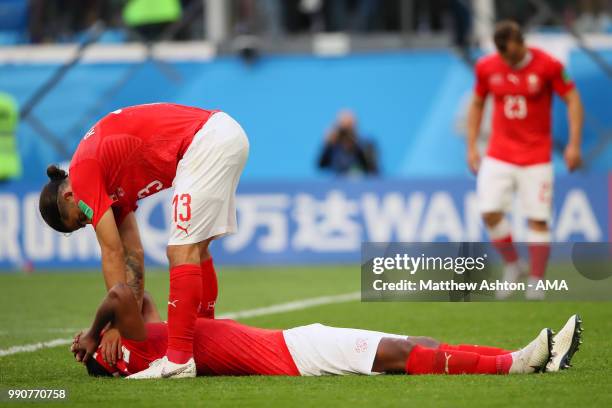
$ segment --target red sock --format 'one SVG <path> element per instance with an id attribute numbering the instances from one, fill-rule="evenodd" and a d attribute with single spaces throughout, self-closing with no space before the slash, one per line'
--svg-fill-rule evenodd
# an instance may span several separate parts
<path id="1" fill-rule="evenodd" d="M 193 355 L 193 343 L 197 313 L 197 309 L 200 303 L 201 293 L 201 269 L 199 265 L 187 264 L 174 267 L 170 269 L 170 292 L 168 306 L 168 343 L 167 356 L 169 360 L 175 363 L 182 364 L 188 361 Z"/>
<path id="2" fill-rule="evenodd" d="M 218 294 L 218 289 L 217 278 L 214 266 L 213 259 L 209 258 L 201 263 L 201 278 L 202 282 L 201 285 L 202 289 L 201 302 L 198 312 L 198 318 L 207 318 L 214 319 L 215 307 Z"/>
<path id="3" fill-rule="evenodd" d="M 530 266 L 530 276 L 537 279 L 541 279 L 544 277 L 550 253 L 550 245 L 547 243 L 533 243 L 529 244 Z"/>
<path id="4" fill-rule="evenodd" d="M 428 348 L 417 345 L 415 345 L 411 351 L 406 362 L 406 373 L 415 375 L 426 374 L 508 374 L 512 361 L 512 356 L 509 354 L 494 356 L 487 356 L 469 352 L 453 350 L 449 351 Z"/>
<path id="5" fill-rule="evenodd" d="M 492 240 L 492 244 L 500 254 L 506 263 L 511 263 L 515 262 L 520 258 L 512 240 L 512 236 L 510 234 L 500 239 L 496 239 Z"/>
<path id="6" fill-rule="evenodd" d="M 443 343 L 439 345 L 439 349 L 445 351 L 461 351 L 474 353 L 487 356 L 494 356 L 512 353 L 512 351 L 500 348 L 487 346 L 462 344 L 452 345 Z"/>

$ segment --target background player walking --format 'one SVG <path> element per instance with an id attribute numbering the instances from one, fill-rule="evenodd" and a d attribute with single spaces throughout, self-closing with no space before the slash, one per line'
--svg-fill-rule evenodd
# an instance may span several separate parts
<path id="1" fill-rule="evenodd" d="M 476 83 L 468 117 L 468 135 L 467 160 L 471 170 L 477 174 L 477 192 L 480 210 L 491 240 L 505 261 L 504 279 L 513 283 L 528 273 L 512 242 L 511 227 L 504 213 L 511 208 L 513 193 L 517 193 L 522 212 L 528 218 L 529 266 L 529 279 L 533 286 L 528 288 L 525 296 L 529 299 L 543 299 L 544 291 L 535 291 L 535 283 L 544 276 L 549 256 L 551 236 L 549 226 L 553 189 L 551 118 L 552 92 L 557 93 L 567 104 L 570 134 L 563 157 L 570 172 L 581 166 L 581 131 L 583 120 L 583 109 L 578 92 L 559 61 L 541 50 L 526 46 L 521 29 L 515 22 L 503 21 L 496 26 L 493 40 L 498 51 L 479 60 L 475 69 Z M 489 94 L 494 100 L 494 107 L 491 138 L 485 158 L 481 162 L 477 141 L 485 100 Z M 498 297 L 503 298 L 509 296 L 510 292 L 498 292 Z"/>

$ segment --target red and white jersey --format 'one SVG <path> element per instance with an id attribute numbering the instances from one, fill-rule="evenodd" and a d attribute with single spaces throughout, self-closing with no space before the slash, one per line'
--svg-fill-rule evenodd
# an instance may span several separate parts
<path id="1" fill-rule="evenodd" d="M 90 129 L 80 143 L 71 161 L 69 175 L 76 203 L 96 228 L 99 218 L 112 206 L 118 226 L 122 222 L 126 215 L 137 208 L 137 200 L 153 194 L 171 186 L 176 173 L 177 165 L 185 153 L 196 133 L 215 112 L 192 107 L 166 103 L 156 103 L 128 107 L 114 111 L 103 118 Z"/>
<path id="2" fill-rule="evenodd" d="M 526 60 L 519 67 L 510 67 L 497 52 L 484 57 L 477 62 L 475 70 L 476 78 L 475 93 L 484 98 L 490 93 L 494 99 L 494 108 L 492 126 L 492 132 L 487 155 L 500 160 L 518 165 L 529 165 L 550 162 L 552 153 L 551 116 L 552 91 L 562 96 L 573 89 L 574 85 L 567 75 L 562 64 L 550 55 L 536 48 L 529 48 Z"/>
<path id="3" fill-rule="evenodd" d="M 284 339 L 283 330 L 273 330 L 250 327 L 231 320 L 211 319 L 198 318 L 196 322 L 194 341 L 194 358 L 197 368 L 198 375 L 283 375 L 296 376 L 300 375 Z M 126 363 L 128 373 L 135 373 L 148 368 L 151 362 L 164 356 L 166 352 L 168 332 L 166 323 L 146 323 L 147 337 L 145 341 L 138 342 L 126 339 L 122 339 L 124 350 L 124 357 L 121 364 Z"/>

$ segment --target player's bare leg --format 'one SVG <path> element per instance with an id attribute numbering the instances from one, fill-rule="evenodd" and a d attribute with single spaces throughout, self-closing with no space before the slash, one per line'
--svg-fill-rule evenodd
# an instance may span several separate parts
<path id="1" fill-rule="evenodd" d="M 526 275 L 526 268 L 519 256 L 513 243 L 510 223 L 502 212 L 489 212 L 483 214 L 483 221 L 487 229 L 492 244 L 500 254 L 504 262 L 503 280 L 507 282 L 517 282 Z M 496 293 L 497 299 L 507 299 L 513 292 L 500 290 Z"/>
<path id="2" fill-rule="evenodd" d="M 428 337 L 384 338 L 380 341 L 372 368 L 372 372 L 419 374 L 508 374 L 512 373 L 525 374 L 543 371 L 551 356 L 552 344 L 552 333 L 550 329 L 543 329 L 533 341 L 523 348 L 514 352 L 494 347 L 471 345 L 450 345 L 441 343 Z"/>
<path id="3" fill-rule="evenodd" d="M 417 337 L 413 336 L 405 339 L 391 338 L 384 338 L 380 341 L 372 369 L 373 372 L 382 373 L 405 373 L 406 367 L 406 362 L 413 348 L 416 344 L 431 348 L 438 348 L 440 344 L 437 340 L 429 337 Z"/>
<path id="4" fill-rule="evenodd" d="M 529 280 L 529 285 L 526 291 L 525 295 L 528 300 L 543 300 L 545 296 L 544 291 L 536 290 L 537 282 L 543 279 L 545 274 L 550 253 L 550 246 L 551 236 L 547 221 L 529 219 L 528 222 L 528 229 L 527 240 L 529 244 L 530 267 Z"/>

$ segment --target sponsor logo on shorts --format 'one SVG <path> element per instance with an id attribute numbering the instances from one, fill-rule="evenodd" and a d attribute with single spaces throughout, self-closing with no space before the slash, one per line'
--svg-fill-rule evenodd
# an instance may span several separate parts
<path id="1" fill-rule="evenodd" d="M 188 229 L 190 226 L 190 224 L 184 227 L 180 225 L 177 224 L 176 227 L 178 230 L 183 231 L 188 237 L 189 235 Z"/>

